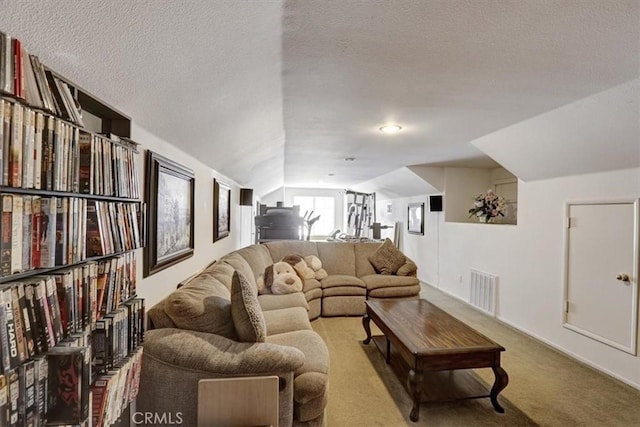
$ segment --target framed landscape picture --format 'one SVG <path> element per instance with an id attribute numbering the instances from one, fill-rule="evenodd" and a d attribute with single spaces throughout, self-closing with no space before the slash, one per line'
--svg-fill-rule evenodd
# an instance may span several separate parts
<path id="1" fill-rule="evenodd" d="M 153 152 L 148 150 L 146 168 L 146 199 L 149 212 L 147 234 L 148 238 L 144 256 L 144 278 L 192 256 L 194 251 L 194 197 L 195 177 L 193 171 Z"/>
<path id="2" fill-rule="evenodd" d="M 230 231 L 231 203 L 231 189 L 229 186 L 214 179 L 213 204 L 213 240 L 214 242 L 223 238 L 229 235 Z"/>
<path id="3" fill-rule="evenodd" d="M 410 203 L 408 206 L 408 232 L 411 234 L 415 234 L 424 235 L 424 203 Z"/>

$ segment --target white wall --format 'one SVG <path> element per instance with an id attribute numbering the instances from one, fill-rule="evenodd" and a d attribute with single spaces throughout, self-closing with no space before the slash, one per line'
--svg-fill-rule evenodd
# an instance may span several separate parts
<path id="1" fill-rule="evenodd" d="M 139 157 L 141 168 L 140 184 L 144 194 L 145 178 L 145 161 L 146 150 L 151 150 L 180 164 L 193 170 L 195 175 L 195 190 L 194 203 L 195 207 L 194 240 L 194 255 L 183 261 L 146 278 L 142 280 L 143 262 L 143 249 L 137 250 L 138 262 L 138 295 L 145 299 L 146 308 L 150 308 L 175 289 L 178 283 L 187 278 L 214 260 L 240 247 L 240 229 L 241 225 L 239 199 L 239 185 L 226 177 L 220 175 L 215 171 L 194 158 L 186 154 L 170 143 L 159 138 L 135 124 L 132 124 L 132 139 L 141 144 Z M 231 228 L 229 236 L 213 244 L 213 177 L 231 186 Z"/>
<path id="2" fill-rule="evenodd" d="M 564 205 L 567 201 L 636 198 L 640 197 L 640 126 L 638 119 L 639 79 L 627 83 L 482 137 L 473 143 L 520 178 L 518 182 L 518 225 L 481 224 L 473 222 L 449 222 L 456 218 L 464 218 L 473 201 L 474 192 L 487 189 L 465 187 L 473 177 L 445 170 L 445 212 L 447 223 L 436 213 L 426 213 L 425 236 L 404 235 L 404 249 L 407 255 L 418 263 L 418 277 L 463 300 L 468 300 L 470 268 L 498 275 L 499 281 L 497 315 L 500 319 L 640 389 L 640 356 L 633 356 L 562 327 L 564 242 Z M 403 220 L 409 202 L 426 200 L 426 196 L 393 200 L 395 217 Z M 476 186 L 486 187 L 485 177 L 479 173 Z"/>
<path id="3" fill-rule="evenodd" d="M 285 187 L 279 187 L 279 188 L 267 194 L 262 196 L 260 203 L 269 206 L 276 206 L 276 202 L 280 201 L 284 203 L 285 197 Z"/>
<path id="4" fill-rule="evenodd" d="M 401 227 L 399 247 L 406 255 L 418 264 L 418 278 L 422 281 L 437 286 L 439 279 L 439 237 L 444 221 L 444 212 L 429 212 L 429 206 L 428 195 L 377 201 L 377 219 L 383 225 L 392 225 Z M 424 226 L 424 235 L 409 234 L 407 230 L 408 203 L 421 202 L 425 203 Z M 381 237 L 394 239 L 395 228 L 391 228 L 381 231 Z M 387 206 L 390 202 L 392 206 L 392 213 L 387 213 Z"/>
<path id="5" fill-rule="evenodd" d="M 444 174 L 445 189 L 444 194 L 445 216 L 447 221 L 454 222 L 477 222 L 477 218 L 469 218 L 468 210 L 472 207 L 468 201 L 474 199 L 477 195 L 485 192 L 492 186 L 491 177 L 492 169 L 466 168 L 454 168 L 446 167 Z"/>
<path id="6" fill-rule="evenodd" d="M 631 168 L 640 166 L 640 78 L 636 78 L 625 83 L 500 130 L 472 141 L 474 145 L 521 179 L 528 181 L 548 178 Z"/>
<path id="7" fill-rule="evenodd" d="M 499 286 L 497 314 L 498 318 L 640 389 L 640 358 L 612 348 L 562 327 L 564 225 L 564 203 L 568 201 L 625 198 L 636 198 L 640 196 L 640 168 L 552 179 L 526 183 L 519 180 L 518 226 L 504 225 L 444 222 L 441 214 L 426 212 L 425 236 L 408 235 L 404 230 L 404 252 L 418 264 L 418 278 L 466 301 L 469 294 L 469 276 L 471 268 L 499 275 Z M 408 202 L 426 201 L 426 196 L 392 200 L 396 220 L 404 220 Z M 378 205 L 379 212 L 386 207 L 386 201 Z"/>

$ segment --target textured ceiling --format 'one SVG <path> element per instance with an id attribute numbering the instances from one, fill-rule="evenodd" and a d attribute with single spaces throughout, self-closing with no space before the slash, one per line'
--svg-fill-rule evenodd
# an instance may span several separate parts
<path id="1" fill-rule="evenodd" d="M 496 164 L 469 142 L 516 123 L 639 77 L 640 0 L 488 1 L 476 0 L 342 1 L 102 0 L 70 1 L 0 0 L 0 29 L 23 40 L 26 47 L 57 71 L 134 118 L 136 123 L 243 185 L 254 187 L 262 195 L 282 185 L 348 188 L 386 175 L 392 180 L 409 174 L 388 172 L 416 164 Z M 389 121 L 398 121 L 405 129 L 394 137 L 379 133 L 378 126 Z M 597 164 L 584 166 L 584 170 L 598 170 Z M 356 157 L 354 162 L 345 162 L 344 157 Z"/>
<path id="2" fill-rule="evenodd" d="M 287 143 L 285 153 L 285 178 L 287 182 L 313 186 L 315 179 L 334 172 L 333 180 L 338 183 L 365 180 L 406 165 L 444 163 L 480 157 L 482 153 L 469 142 L 484 135 L 639 76 L 640 15 L 637 1 L 453 1 L 319 2 L 290 0 L 286 2 L 283 29 L 284 120 Z M 392 138 L 377 131 L 378 127 L 388 121 L 398 121 L 406 129 Z M 345 164 L 343 157 L 355 157 L 356 161 Z M 311 164 L 305 161 L 310 152 L 314 160 Z"/>
<path id="3" fill-rule="evenodd" d="M 250 185 L 255 181 L 258 190 L 270 190 L 282 185 L 284 165 L 284 133 L 282 117 L 281 58 L 281 27 L 282 3 L 278 1 L 253 2 L 196 0 L 178 1 L 137 0 L 47 0 L 0 0 L 0 29 L 22 40 L 27 49 L 58 72 L 130 116 L 140 126 L 182 149 L 216 170 L 243 185 Z"/>

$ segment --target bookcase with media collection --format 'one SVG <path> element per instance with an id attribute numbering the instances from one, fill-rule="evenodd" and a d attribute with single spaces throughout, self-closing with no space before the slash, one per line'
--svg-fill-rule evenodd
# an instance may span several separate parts
<path id="1" fill-rule="evenodd" d="M 46 425 L 107 426 L 112 424 L 135 398 L 138 386 L 144 328 L 144 301 L 136 296 L 136 249 L 143 247 L 145 206 L 140 200 L 137 144 L 130 139 L 130 119 L 41 64 L 37 56 L 29 54 L 19 39 L 0 32 L 0 322 L 0 426 L 42 426 Z"/>

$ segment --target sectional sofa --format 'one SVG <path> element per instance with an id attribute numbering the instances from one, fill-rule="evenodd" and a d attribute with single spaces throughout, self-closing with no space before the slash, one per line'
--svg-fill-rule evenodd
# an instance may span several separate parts
<path id="1" fill-rule="evenodd" d="M 390 241 L 383 243 L 365 243 L 278 241 L 243 248 L 226 255 L 200 272 L 148 311 L 148 330 L 145 336 L 143 364 L 137 410 L 147 412 L 180 413 L 185 425 L 196 425 L 197 411 L 197 384 L 200 379 L 272 375 L 279 376 L 280 426 L 323 426 L 328 393 L 329 353 L 321 337 L 312 329 L 310 321 L 320 316 L 359 316 L 365 313 L 365 300 L 375 298 L 417 298 L 420 289 L 415 264 L 390 245 Z M 303 292 L 284 295 L 258 295 L 256 280 L 266 267 L 291 254 L 304 256 L 315 255 L 320 259 L 329 276 L 321 280 L 305 280 Z"/>

